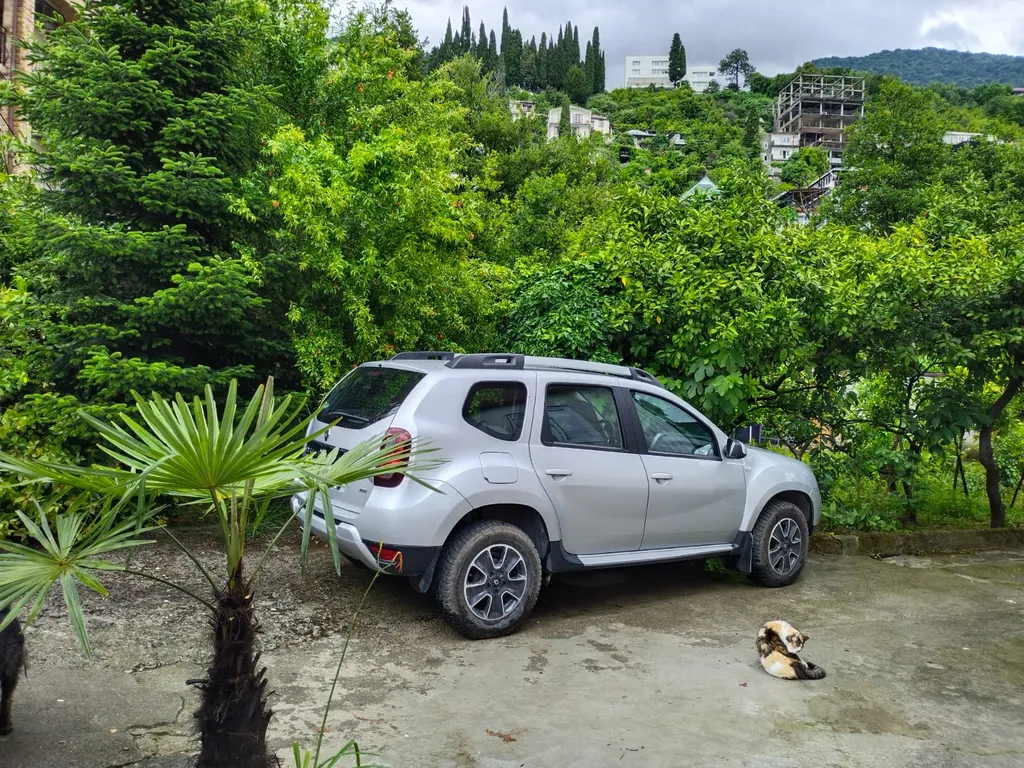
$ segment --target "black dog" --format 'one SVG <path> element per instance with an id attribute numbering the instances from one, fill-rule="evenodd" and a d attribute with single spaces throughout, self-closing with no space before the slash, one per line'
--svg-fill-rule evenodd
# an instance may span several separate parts
<path id="1" fill-rule="evenodd" d="M 12 697 L 21 672 L 25 665 L 24 638 L 19 621 L 16 619 L 0 633 L 0 736 L 10 734 L 13 728 L 12 715 Z M 0 624 L 6 619 L 9 612 L 6 608 L 0 611 Z"/>

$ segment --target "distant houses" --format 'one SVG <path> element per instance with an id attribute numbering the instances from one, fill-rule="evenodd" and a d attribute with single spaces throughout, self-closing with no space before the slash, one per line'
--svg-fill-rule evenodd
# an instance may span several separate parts
<path id="1" fill-rule="evenodd" d="M 612 129 L 609 119 L 583 107 L 573 105 L 569 109 L 570 124 L 573 135 L 579 138 L 587 138 L 596 132 L 611 137 Z M 547 125 L 547 139 L 552 140 L 560 137 L 560 124 L 562 113 L 562 107 L 549 109 Z"/>

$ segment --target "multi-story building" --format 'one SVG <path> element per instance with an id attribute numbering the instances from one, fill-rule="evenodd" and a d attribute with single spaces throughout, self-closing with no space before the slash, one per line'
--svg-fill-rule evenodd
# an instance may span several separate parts
<path id="1" fill-rule="evenodd" d="M 608 118 L 594 113 L 587 109 L 577 106 L 570 106 L 570 122 L 573 134 L 579 138 L 587 138 L 593 133 L 600 133 L 610 137 L 613 132 Z M 560 123 L 562 108 L 557 107 L 550 110 L 548 115 L 547 136 L 550 141 L 560 136 Z"/>
<path id="2" fill-rule="evenodd" d="M 794 150 L 805 147 L 819 147 L 827 152 L 833 169 L 841 168 L 848 129 L 864 115 L 865 81 L 863 77 L 813 74 L 801 74 L 782 89 L 774 104 L 774 130 L 762 144 L 762 157 L 771 169 L 776 162 L 784 162 Z"/>
<path id="3" fill-rule="evenodd" d="M 15 40 L 28 38 L 41 32 L 36 26 L 38 20 L 43 22 L 42 33 L 54 27 L 61 20 L 73 20 L 78 14 L 76 7 L 82 5 L 80 0 L 0 0 L 0 79 L 12 80 L 17 72 L 26 70 L 28 64 L 25 51 L 15 45 Z M 18 118 L 14 107 L 0 109 L 0 134 L 24 134 L 27 128 Z"/>
<path id="4" fill-rule="evenodd" d="M 669 56 L 665 54 L 652 56 L 638 55 L 627 56 L 625 62 L 625 88 L 645 88 L 652 86 L 659 88 L 673 88 L 672 83 L 668 74 Z"/>
<path id="5" fill-rule="evenodd" d="M 625 57 L 625 88 L 646 88 L 652 86 L 659 88 L 672 88 L 673 84 L 669 78 L 669 58 L 667 54 L 654 56 L 635 55 Z M 703 93 L 713 80 L 719 79 L 718 67 L 714 65 L 694 65 L 688 67 L 683 79 L 688 83 L 694 92 Z"/>
<path id="6" fill-rule="evenodd" d="M 717 80 L 721 84 L 717 67 L 713 65 L 696 65 L 694 66 L 688 66 L 684 79 L 696 93 L 703 93 L 710 84 L 712 80 Z"/>

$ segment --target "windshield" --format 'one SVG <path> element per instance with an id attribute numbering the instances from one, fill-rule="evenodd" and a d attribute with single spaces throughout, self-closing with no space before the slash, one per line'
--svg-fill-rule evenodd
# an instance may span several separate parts
<path id="1" fill-rule="evenodd" d="M 357 429 L 379 421 L 398 408 L 423 377 L 422 373 L 392 368 L 360 367 L 344 378 L 328 395 L 318 419 L 323 422 L 337 422 L 343 427 Z"/>

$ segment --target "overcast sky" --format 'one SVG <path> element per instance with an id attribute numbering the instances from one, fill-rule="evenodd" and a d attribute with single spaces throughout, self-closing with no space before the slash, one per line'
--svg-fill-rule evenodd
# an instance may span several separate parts
<path id="1" fill-rule="evenodd" d="M 607 87 L 621 86 L 626 55 L 667 53 L 673 32 L 681 33 L 689 65 L 714 64 L 737 46 L 746 50 L 758 71 L 768 75 L 790 70 L 810 59 L 832 55 L 862 55 L 886 49 L 932 46 L 964 50 L 1024 55 L 1024 0 L 774 0 L 659 0 L 473 0 L 469 4 L 475 33 L 481 20 L 500 34 L 502 10 L 507 4 L 511 25 L 520 29 L 526 38 L 556 31 L 568 19 L 579 27 L 581 40 L 589 39 L 595 25 L 600 27 L 602 46 L 607 54 Z M 457 32 L 465 0 L 396 0 L 396 6 L 408 6 L 420 35 L 435 44 L 442 38 L 449 16 Z"/>

